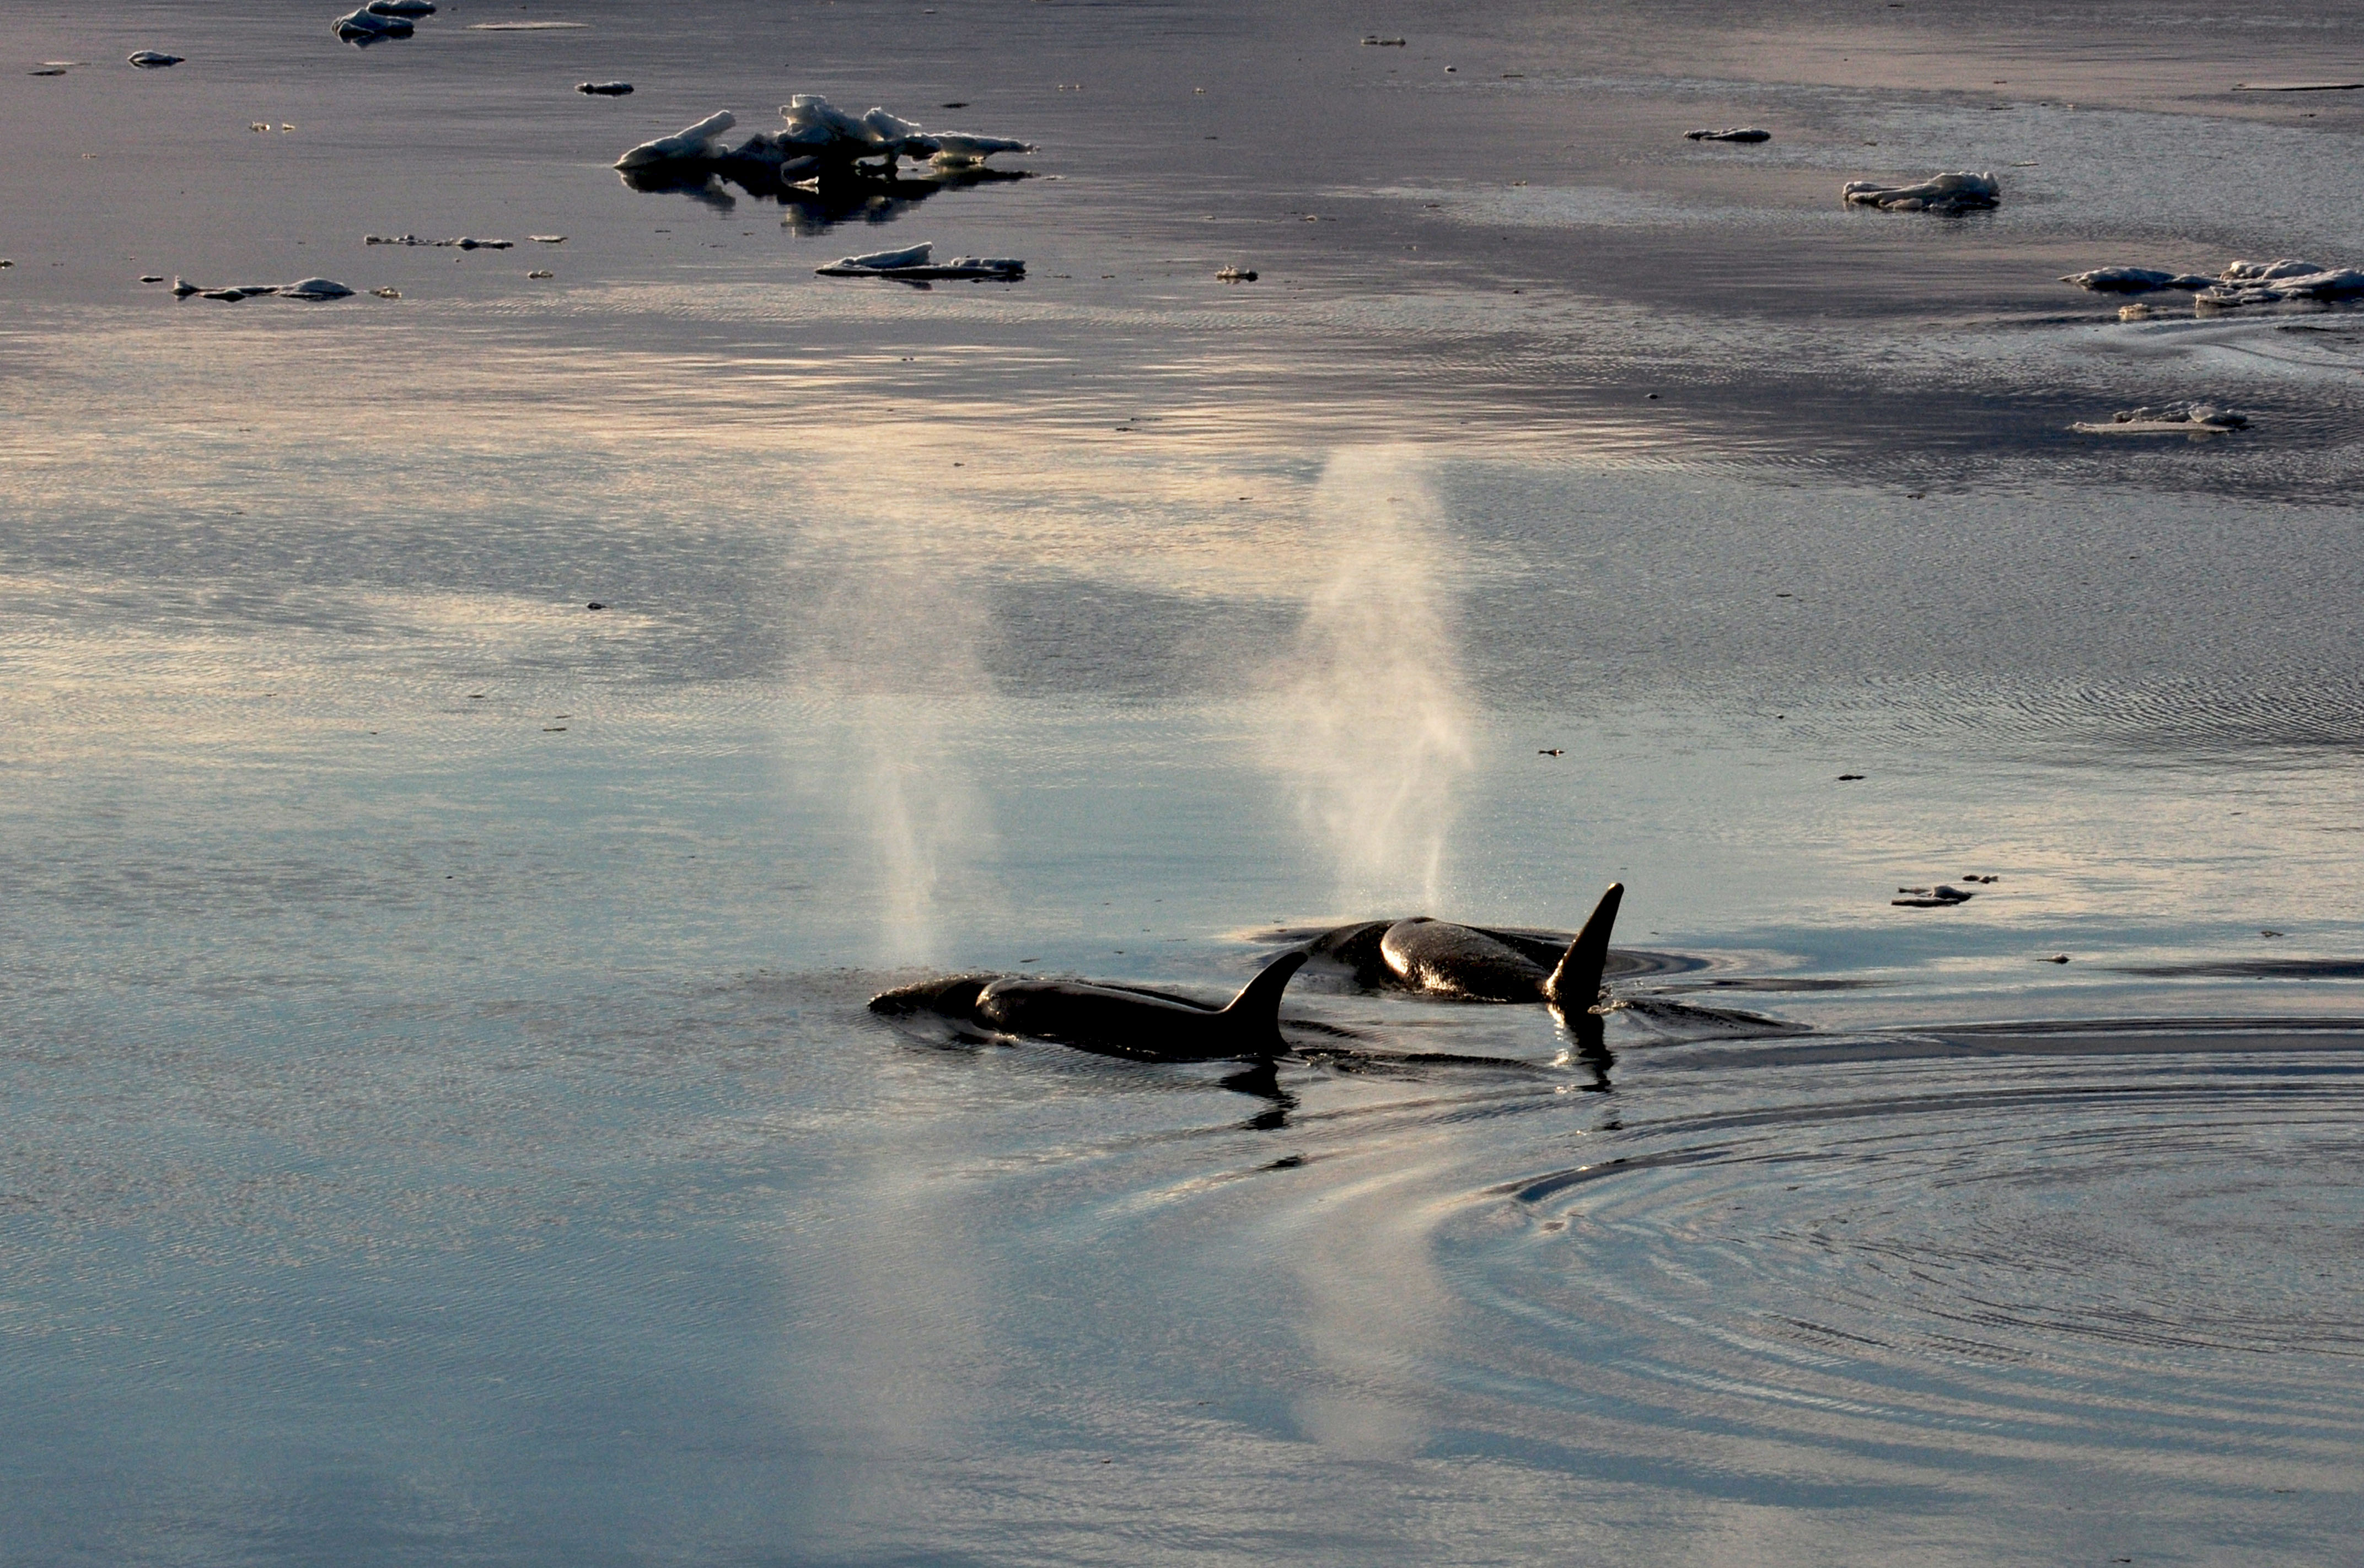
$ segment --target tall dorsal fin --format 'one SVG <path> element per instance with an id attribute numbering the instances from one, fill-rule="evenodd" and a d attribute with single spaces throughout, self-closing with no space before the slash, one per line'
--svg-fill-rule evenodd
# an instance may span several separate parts
<path id="1" fill-rule="evenodd" d="M 1277 1012 L 1282 995 L 1293 975 L 1308 961 L 1308 952 L 1299 950 L 1284 953 L 1266 966 L 1217 1016 L 1242 1032 L 1277 1039 Z"/>
<path id="2" fill-rule="evenodd" d="M 1589 1010 L 1598 999 L 1612 929 L 1623 892 L 1622 882 L 1611 884 L 1578 936 L 1572 941 L 1544 985 L 1545 998 L 1568 1012 Z"/>

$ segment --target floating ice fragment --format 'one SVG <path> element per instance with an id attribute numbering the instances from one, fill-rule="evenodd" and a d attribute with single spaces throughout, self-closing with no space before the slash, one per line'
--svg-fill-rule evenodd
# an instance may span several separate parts
<path id="1" fill-rule="evenodd" d="M 2200 274 L 2169 272 L 2162 270 L 2114 265 L 2064 276 L 2059 281 L 2096 292 L 2141 293 L 2169 289 L 2198 290 L 2211 286 L 2216 281 Z"/>
<path id="2" fill-rule="evenodd" d="M 2069 428 L 2076 432 L 2089 434 L 2166 434 L 2194 435 L 2221 433 L 2246 428 L 2250 422 L 2245 415 L 2207 402 L 2187 401 L 2155 406 L 2144 406 L 2117 412 L 2110 422 L 2076 423 Z"/>
<path id="3" fill-rule="evenodd" d="M 612 81 L 604 83 L 583 82 L 577 84 L 575 90 L 580 94 L 590 95 L 621 96 L 632 94 L 634 90 L 633 84 L 627 82 Z"/>
<path id="4" fill-rule="evenodd" d="M 548 270 L 533 270 L 529 272 L 527 275 L 530 280 L 550 279 L 554 277 L 554 273 Z"/>
<path id="5" fill-rule="evenodd" d="M 1406 47 L 1408 41 L 1404 37 L 1386 38 L 1376 35 L 1365 35 L 1360 41 L 1362 45 L 1371 47 Z"/>
<path id="6" fill-rule="evenodd" d="M 934 142 L 936 150 L 931 156 L 932 162 L 945 166 L 978 164 L 996 152 L 1021 153 L 1033 150 L 1032 144 L 1012 139 L 988 137 L 971 133 L 942 132 L 914 139 Z"/>
<path id="7" fill-rule="evenodd" d="M 2364 296 L 2364 272 L 2354 269 L 2333 269 L 2298 259 L 2283 259 L 2269 262 L 2233 261 L 2217 283 L 2195 295 L 2195 309 L 2206 311 L 2299 299 L 2329 300 Z"/>
<path id="8" fill-rule="evenodd" d="M 2061 281 L 2098 292 L 2141 293 L 2168 289 L 2194 291 L 2196 309 L 2203 311 L 2296 299 L 2331 300 L 2364 295 L 2364 273 L 2351 269 L 2334 269 L 2308 260 L 2284 258 L 2264 262 L 2235 261 L 2215 278 L 2135 267 L 2109 267 L 2064 276 Z"/>
<path id="9" fill-rule="evenodd" d="M 952 280 L 956 279 L 1017 281 L 1024 276 L 1025 261 L 1016 258 L 956 257 L 940 264 L 931 261 L 932 244 L 925 242 L 909 247 L 844 258 L 815 270 L 818 275 L 888 277 L 907 281 Z"/>
<path id="10" fill-rule="evenodd" d="M 143 50 L 135 52 L 127 57 L 128 64 L 140 69 L 157 69 L 165 68 L 184 62 L 184 57 L 151 50 Z"/>
<path id="11" fill-rule="evenodd" d="M 1898 892 L 1908 895 L 1891 899 L 1891 906 L 1912 907 L 1943 907 L 1955 906 L 1968 901 L 1976 895 L 1968 891 L 1946 884 L 1939 884 L 1933 888 L 1900 888 Z"/>
<path id="12" fill-rule="evenodd" d="M 1228 283 L 1257 282 L 1259 274 L 1254 269 L 1244 269 L 1235 266 L 1226 266 L 1216 273 L 1217 280 Z"/>
<path id="13" fill-rule="evenodd" d="M 587 28 L 589 23 L 561 21 L 505 21 L 473 24 L 469 30 L 517 32 L 552 30 L 568 30 Z"/>
<path id="14" fill-rule="evenodd" d="M 875 270 L 909 267 L 927 264 L 933 250 L 931 242 L 924 242 L 906 248 L 868 253 L 842 259 L 831 264 L 840 267 Z"/>
<path id="15" fill-rule="evenodd" d="M 251 284 L 209 288 L 190 283 L 176 275 L 170 292 L 176 298 L 197 296 L 232 303 L 253 297 L 274 295 L 307 301 L 322 301 L 350 296 L 355 292 L 342 284 L 325 278 L 308 278 L 288 284 Z"/>
<path id="16" fill-rule="evenodd" d="M 380 17 L 414 18 L 435 14 L 438 8 L 433 0 L 369 0 L 363 9 Z"/>
<path id="17" fill-rule="evenodd" d="M 139 282 L 144 284 L 151 284 L 165 281 L 161 274 L 143 274 L 139 278 Z"/>
<path id="18" fill-rule="evenodd" d="M 515 242 L 506 239 L 480 239 L 466 236 L 433 240 L 422 239 L 412 234 L 387 237 L 372 234 L 365 236 L 365 245 L 393 245 L 409 247 L 457 248 L 465 250 L 479 249 L 508 250 Z"/>
<path id="19" fill-rule="evenodd" d="M 379 287 L 367 291 L 374 296 L 390 300 L 396 300 L 402 297 L 398 290 L 392 287 Z"/>
<path id="20" fill-rule="evenodd" d="M 563 243 L 568 237 L 564 235 L 531 235 L 528 238 L 534 242 L 543 244 L 555 244 Z"/>
<path id="21" fill-rule="evenodd" d="M 336 19 L 333 28 L 338 36 L 350 41 L 370 42 L 387 38 L 409 38 L 414 32 L 413 25 L 407 17 L 383 16 L 364 8 Z"/>
<path id="22" fill-rule="evenodd" d="M 1748 143 L 1758 143 L 1771 140 L 1771 133 L 1761 128 L 1742 127 L 1719 129 L 1695 129 L 1685 133 L 1686 139 Z"/>
<path id="23" fill-rule="evenodd" d="M 614 166 L 619 169 L 635 169 L 669 161 L 710 159 L 715 155 L 714 139 L 737 123 L 734 113 L 722 110 L 680 131 L 633 147 L 620 156 Z"/>
<path id="24" fill-rule="evenodd" d="M 717 139 L 736 121 L 727 111 L 674 135 L 631 149 L 614 165 L 621 171 L 650 170 L 671 165 L 694 175 L 701 164 L 742 180 L 783 184 L 850 172 L 864 161 L 877 160 L 880 172 L 892 179 L 900 158 L 925 159 L 945 168 L 975 167 L 996 153 L 1031 151 L 1031 143 L 967 132 L 930 133 L 878 106 L 857 117 L 837 109 L 818 95 L 797 95 L 781 111 L 786 125 L 775 134 L 757 133 L 737 147 L 725 149 Z"/>
<path id="25" fill-rule="evenodd" d="M 1952 214 L 1996 207 L 2000 200 L 2000 183 L 1991 172 L 1956 172 L 1938 174 L 1917 185 L 1887 188 L 1870 181 L 1847 182 L 1843 188 L 1843 201 L 1847 205 L 1873 206 L 1887 211 L 1928 211 Z"/>
<path id="26" fill-rule="evenodd" d="M 2290 93 L 2294 92 L 2325 92 L 2364 90 L 2364 82 L 2320 82 L 2313 83 L 2236 83 L 2234 91 Z"/>

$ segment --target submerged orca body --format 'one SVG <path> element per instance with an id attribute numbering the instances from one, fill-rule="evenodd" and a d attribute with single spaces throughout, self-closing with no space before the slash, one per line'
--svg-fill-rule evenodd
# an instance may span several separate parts
<path id="1" fill-rule="evenodd" d="M 1309 957 L 1302 950 L 1284 954 L 1268 964 L 1230 1003 L 1220 1006 L 1147 989 L 1043 979 L 967 974 L 889 990 L 870 1000 L 871 1011 L 892 1015 L 929 1012 L 994 1031 L 1053 1040 L 1092 1051 L 1157 1061 L 1202 1061 L 1270 1058 L 1286 1049 L 1277 1028 L 1277 1008 L 1288 982 Z"/>
<path id="2" fill-rule="evenodd" d="M 1472 1001 L 1518 1003 L 1543 1001 L 1570 1015 L 1588 1011 L 1600 997 L 1610 938 L 1623 891 L 1622 884 L 1611 884 L 1578 934 L 1563 948 L 1525 932 L 1466 926 L 1427 917 L 1361 923 L 1326 932 L 1302 951 L 1345 965 L 1365 985 L 1403 989 Z"/>

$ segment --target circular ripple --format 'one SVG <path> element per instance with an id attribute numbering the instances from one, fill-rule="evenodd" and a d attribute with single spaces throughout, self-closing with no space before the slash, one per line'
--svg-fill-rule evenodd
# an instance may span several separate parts
<path id="1" fill-rule="evenodd" d="M 1816 1077 L 1817 1103 L 1732 1109 L 1622 1129 L 1614 1154 L 1498 1188 L 1491 1205 L 1471 1205 L 1440 1240 L 1446 1267 L 1479 1304 L 1511 1320 L 1479 1376 L 1518 1378 L 1526 1396 L 1663 1423 L 1788 1429 L 1811 1409 L 1826 1440 L 1935 1426 L 2008 1445 L 2057 1440 L 2149 1454 L 2188 1444 L 2299 1457 L 2353 1439 L 2364 1402 L 2364 1068 L 2342 1058 L 2244 1062 L 2236 1071 L 2183 1066 L 1978 1069 L 2009 1083 L 1968 1083 L 1964 1064 L 1887 1062 Z"/>

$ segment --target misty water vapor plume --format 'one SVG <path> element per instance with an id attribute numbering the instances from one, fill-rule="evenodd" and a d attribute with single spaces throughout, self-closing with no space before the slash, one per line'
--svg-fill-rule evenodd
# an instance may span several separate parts
<path id="1" fill-rule="evenodd" d="M 1329 569 L 1311 595 L 1294 646 L 1272 681 L 1263 728 L 1266 761 L 1293 788 L 1306 826 L 1334 862 L 1339 911 L 1357 913 L 1435 906 L 1460 784 L 1469 770 L 1473 706 L 1450 614 L 1451 582 L 1443 562 L 1450 545 L 1440 506 L 1407 451 L 1364 448 L 1333 454 L 1318 488 L 1308 544 Z"/>
<path id="2" fill-rule="evenodd" d="M 879 961 L 895 965 L 939 959 L 944 904 L 974 900 L 976 864 L 992 842 L 991 817 L 965 755 L 960 734 L 990 688 L 981 658 L 986 619 L 976 596 L 941 562 L 908 547 L 891 555 L 845 562 L 808 622 L 805 670 L 809 688 L 833 712 L 844 740 L 835 751 L 842 768 L 833 782 L 848 815 L 864 828 L 873 866 L 880 939 Z"/>

